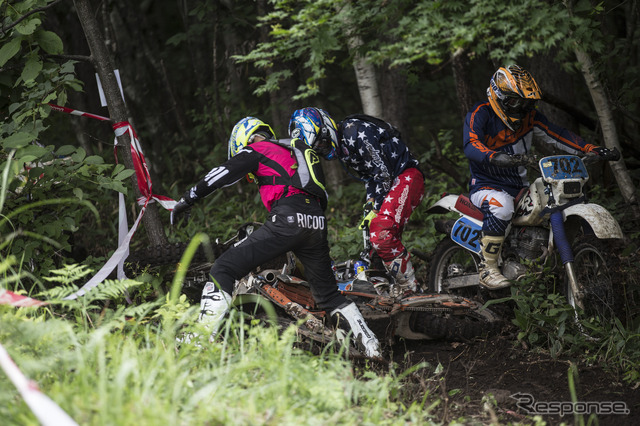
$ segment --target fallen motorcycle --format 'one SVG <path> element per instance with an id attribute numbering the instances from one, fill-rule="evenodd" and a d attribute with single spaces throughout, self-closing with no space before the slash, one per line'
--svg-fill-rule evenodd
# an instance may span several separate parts
<path id="1" fill-rule="evenodd" d="M 482 308 L 481 304 L 460 296 L 449 294 L 416 294 L 400 299 L 390 297 L 384 289 L 390 282 L 383 271 L 369 270 L 350 276 L 338 282 L 339 291 L 350 300 L 356 303 L 366 321 L 370 323 L 384 321 L 385 337 L 387 341 L 392 342 L 396 336 L 411 340 L 431 340 L 435 339 L 458 340 L 467 340 L 487 333 L 499 326 L 499 319 L 492 311 Z M 328 313 L 319 309 L 315 304 L 308 283 L 302 279 L 279 270 L 265 270 L 258 274 L 251 274 L 241 281 L 237 289 L 237 294 L 258 294 L 270 301 L 283 314 L 303 323 L 298 332 L 320 343 L 325 343 L 333 337 L 333 330 L 324 323 Z"/>
<path id="2" fill-rule="evenodd" d="M 615 313 L 615 295 L 612 276 L 607 263 L 606 243 L 624 238 L 619 224 L 607 209 L 597 204 L 589 203 L 583 190 L 589 177 L 585 163 L 595 161 L 617 161 L 621 156 L 616 149 L 606 157 L 589 156 L 582 158 L 570 155 L 547 156 L 537 161 L 541 175 L 527 188 L 523 189 L 515 201 L 515 212 L 501 253 L 500 266 L 502 274 L 508 279 L 514 281 L 532 272 L 541 272 L 545 266 L 561 275 L 563 284 L 562 292 L 576 311 L 589 317 L 611 318 Z M 426 211 L 432 214 L 457 213 L 458 218 L 436 221 L 436 229 L 447 236 L 436 245 L 429 272 L 429 290 L 438 293 L 453 293 L 471 297 L 478 294 L 479 279 L 478 270 L 483 214 L 465 195 L 446 194 Z"/>
<path id="3" fill-rule="evenodd" d="M 400 299 L 390 297 L 388 291 L 391 279 L 384 270 L 369 269 L 362 271 L 355 269 L 352 259 L 337 264 L 335 269 L 339 291 L 356 304 L 367 322 L 381 325 L 375 329 L 383 330 L 384 334 L 377 337 L 391 343 L 397 337 L 413 340 L 426 340 L 439 339 L 465 341 L 497 330 L 502 323 L 499 317 L 476 301 L 455 294 L 431 294 L 419 293 Z M 266 319 L 265 312 L 260 309 L 265 300 L 275 307 L 278 324 L 283 326 L 297 323 L 298 336 L 321 345 L 336 341 L 336 333 L 329 323 L 326 312 L 316 306 L 308 284 L 300 275 L 295 258 L 290 252 L 273 261 L 281 265 L 276 268 L 259 268 L 237 282 L 234 291 L 234 305 L 245 313 Z M 211 263 L 205 262 L 201 263 L 195 262 L 189 269 L 186 281 L 188 289 L 202 288 Z M 259 225 L 253 222 L 241 225 L 237 233 L 227 241 L 217 241 L 213 251 L 219 253 L 231 246 L 240 243 Z M 177 263 L 179 259 L 174 257 L 173 262 L 169 262 L 170 256 L 167 250 L 162 251 L 161 259 L 152 259 L 154 249 L 148 249 L 141 253 L 136 253 L 134 258 L 147 257 L 146 262 L 139 259 L 138 263 L 157 264 Z M 184 246 L 176 245 L 170 250 L 181 257 Z"/>

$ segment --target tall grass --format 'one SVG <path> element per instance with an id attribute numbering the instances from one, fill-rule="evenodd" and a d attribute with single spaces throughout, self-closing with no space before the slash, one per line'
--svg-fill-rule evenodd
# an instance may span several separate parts
<path id="1" fill-rule="evenodd" d="M 431 415 L 420 403 L 407 407 L 394 398 L 403 379 L 392 374 L 379 375 L 366 371 L 354 371 L 353 365 L 335 350 L 315 356 L 297 348 L 295 326 L 281 333 L 274 327 L 252 326 L 238 314 L 232 316 L 223 332 L 226 336 L 211 344 L 176 344 L 175 336 L 185 322 L 190 322 L 197 313 L 182 300 L 175 304 L 168 298 L 165 304 L 149 304 L 146 311 L 107 310 L 76 301 L 60 306 L 38 310 L 0 306 L 0 340 L 24 373 L 39 384 L 40 388 L 81 425 L 103 425 L 280 424 L 400 424 L 408 422 L 429 423 Z M 4 424 L 37 424 L 36 420 L 4 375 L 0 371 L 0 416 Z M 187 326 L 187 331 L 199 331 L 196 326 Z M 84 316 L 92 317 L 90 321 L 81 321 Z"/>
<path id="2" fill-rule="evenodd" d="M 308 353 L 298 346 L 295 326 L 285 330 L 248 323 L 238 312 L 233 313 L 223 332 L 224 337 L 213 343 L 183 344 L 176 343 L 176 334 L 192 332 L 207 335 L 195 322 L 197 307 L 190 306 L 178 291 L 182 270 L 178 273 L 171 292 L 154 300 L 149 285 L 138 281 L 106 281 L 77 300 L 60 302 L 89 271 L 83 265 L 65 265 L 62 269 L 51 271 L 51 278 L 40 277 L 53 285 L 34 297 L 53 302 L 45 308 L 17 308 L 0 304 L 0 341 L 21 370 L 78 423 L 84 425 L 104 425 L 301 424 L 381 424 L 430 423 L 431 413 L 425 406 L 426 398 L 407 407 L 398 397 L 404 376 L 393 373 L 378 375 L 364 367 L 357 371 L 340 351 L 328 350 L 319 355 Z M 36 425 L 38 421 L 5 374 L 0 369 L 0 424 L 5 425 Z M 24 289 L 21 283 L 21 261 L 12 257 L 1 257 L 0 262 L 0 287 L 31 294 L 34 289 Z M 135 288 L 150 302 L 128 305 L 124 302 L 124 292 Z M 2 212 L 8 174 L 8 161 L 1 178 L 0 208 Z M 18 213 L 0 216 L 5 222 Z M 14 239 L 10 235 L 3 238 L 6 245 Z"/>

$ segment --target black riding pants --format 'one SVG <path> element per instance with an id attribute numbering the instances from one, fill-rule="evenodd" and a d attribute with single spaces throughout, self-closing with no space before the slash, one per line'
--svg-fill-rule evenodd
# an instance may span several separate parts
<path id="1" fill-rule="evenodd" d="M 314 298 L 319 307 L 326 310 L 332 310 L 347 302 L 346 298 L 338 292 L 335 276 L 332 269 L 329 248 L 327 240 L 327 223 L 323 212 L 317 200 L 301 194 L 281 198 L 273 207 L 268 220 L 240 244 L 227 250 L 215 261 L 210 273 L 224 291 L 232 295 L 235 281 L 245 276 L 255 268 L 289 251 L 293 252 L 302 264 Z"/>

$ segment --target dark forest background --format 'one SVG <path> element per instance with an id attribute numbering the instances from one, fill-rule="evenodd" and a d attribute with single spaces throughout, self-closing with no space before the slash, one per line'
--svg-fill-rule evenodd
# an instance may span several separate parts
<path id="1" fill-rule="evenodd" d="M 326 109 L 337 121 L 354 112 L 372 112 L 397 126 L 427 173 L 427 198 L 410 223 L 407 237 L 414 247 L 429 253 L 437 240 L 431 219 L 422 211 L 443 192 L 465 192 L 469 172 L 462 151 L 462 124 L 465 113 L 477 101 L 485 100 L 489 79 L 499 66 L 515 62 L 532 72 L 545 96 L 538 108 L 553 121 L 572 130 L 593 143 L 621 149 L 624 159 L 617 170 L 602 165 L 591 170 L 590 196 L 613 211 L 631 237 L 637 236 L 637 186 L 640 176 L 638 142 L 640 27 L 637 1 L 556 1 L 534 0 L 502 1 L 231 1 L 162 0 L 131 2 L 112 0 L 1 1 L 2 23 L 0 34 L 0 103 L 3 170 L 8 170 L 3 186 L 3 215 L 21 211 L 3 223 L 5 234 L 13 237 L 2 250 L 32 264 L 32 271 L 46 271 L 72 260 L 98 264 L 116 248 L 117 198 L 113 189 L 126 193 L 130 223 L 138 214 L 135 185 L 115 162 L 112 130 L 108 123 L 49 110 L 48 102 L 104 116 L 114 115 L 99 99 L 95 75 L 102 59 L 87 44 L 89 34 L 100 34 L 109 59 L 122 78 L 125 105 L 119 112 L 136 127 L 151 174 L 154 193 L 177 198 L 213 167 L 225 160 L 230 130 L 238 120 L 250 114 L 270 123 L 279 137 L 286 137 L 289 118 L 294 109 L 314 105 Z M 251 184 L 241 183 L 214 194 L 193 211 L 191 221 L 178 228 L 168 226 L 168 212 L 151 205 L 142 229 L 132 241 L 132 250 L 155 244 L 188 240 L 199 231 L 215 236 L 228 234 L 237 223 L 263 219 L 265 213 Z M 357 226 L 364 197 L 361 184 L 350 178 L 336 162 L 323 164 L 330 182 L 332 231 L 330 235 L 336 256 L 344 256 L 359 248 Z M 53 204 L 37 204 L 52 199 L 72 200 Z M 117 149 L 121 164 L 127 150 Z M 45 238 L 27 238 L 24 230 Z M 92 20 L 77 12 L 87 9 Z M 151 223 L 162 232 L 150 233 Z"/>

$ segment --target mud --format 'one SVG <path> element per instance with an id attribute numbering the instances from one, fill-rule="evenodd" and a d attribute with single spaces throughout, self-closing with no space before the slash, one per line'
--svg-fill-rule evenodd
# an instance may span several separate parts
<path id="1" fill-rule="evenodd" d="M 560 410 L 564 405 L 554 406 L 548 403 L 572 401 L 569 380 L 570 369 L 573 364 L 577 373 L 574 385 L 577 402 L 617 402 L 613 404 L 599 406 L 601 410 L 628 409 L 628 414 L 597 415 L 598 425 L 640 425 L 640 384 L 626 384 L 619 375 L 598 365 L 587 365 L 570 358 L 553 358 L 546 352 L 525 347 L 517 342 L 514 328 L 506 324 L 501 334 L 468 342 L 416 341 L 398 341 L 389 348 L 391 357 L 400 372 L 424 362 L 426 366 L 407 377 L 403 399 L 407 402 L 421 400 L 428 393 L 426 406 L 438 398 L 441 402 L 430 410 L 434 421 L 446 424 L 461 418 L 482 424 L 535 423 L 534 416 L 524 408 L 528 407 L 541 411 Z M 540 414 L 541 418 L 549 424 L 574 424 L 574 414 L 569 413 L 565 415 Z M 520 399 L 512 397 L 518 393 L 531 395 Z M 589 415 L 583 415 L 586 425 L 589 421 Z"/>

